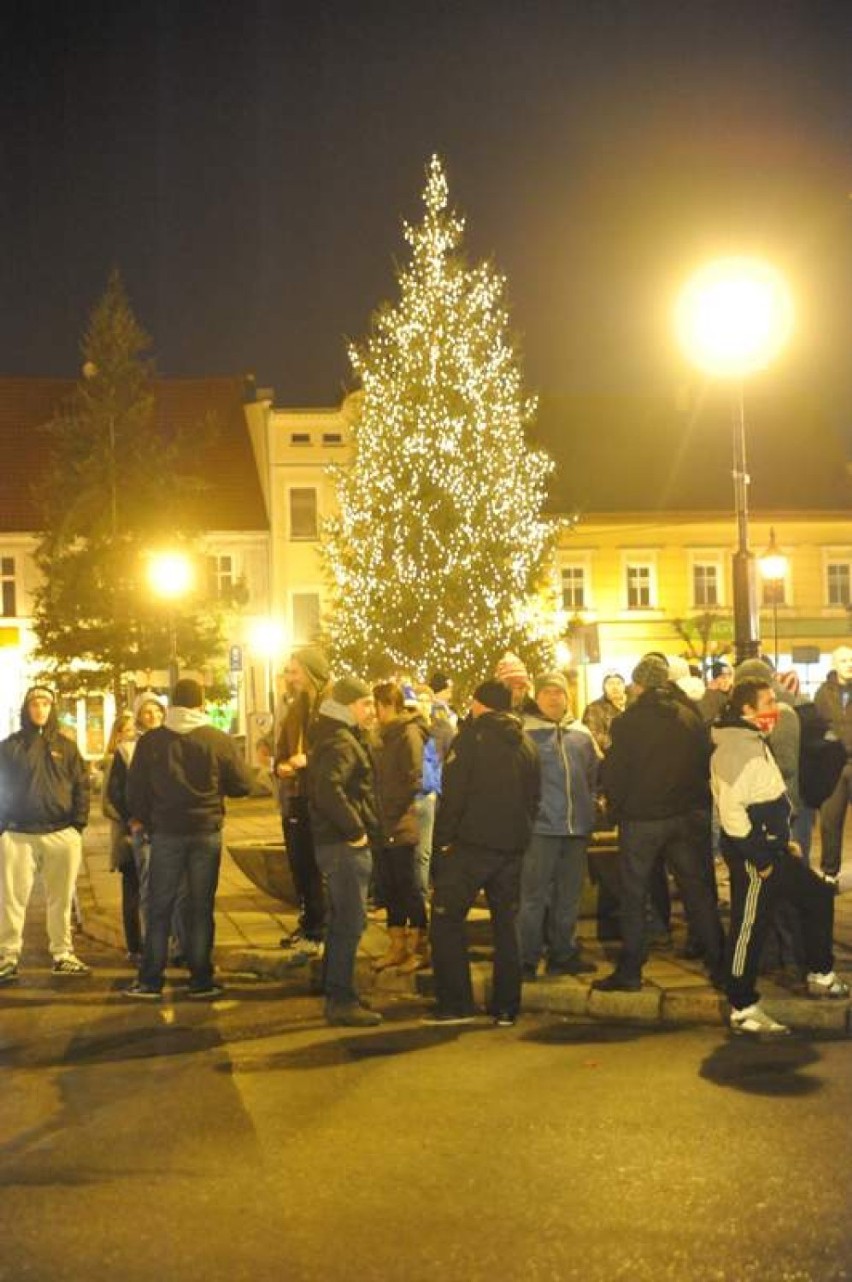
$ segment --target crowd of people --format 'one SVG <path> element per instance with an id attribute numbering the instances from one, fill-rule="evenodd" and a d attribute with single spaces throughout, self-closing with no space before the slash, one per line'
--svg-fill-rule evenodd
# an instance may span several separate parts
<path id="1" fill-rule="evenodd" d="M 831 671 L 812 702 L 802 695 L 795 673 L 776 673 L 766 659 L 714 663 L 707 682 L 683 660 L 649 652 L 629 675 L 607 672 L 601 695 L 576 719 L 573 690 L 562 671 L 531 677 L 518 656 L 506 652 L 463 709 L 454 706 L 453 682 L 439 670 L 425 684 L 402 672 L 373 686 L 351 674 L 334 680 L 326 653 L 313 644 L 296 650 L 287 666 L 274 761 L 286 853 L 300 909 L 297 928 L 280 943 L 300 958 L 321 954 L 326 1018 L 332 1025 L 371 1026 L 382 1020 L 355 989 L 355 959 L 370 907 L 386 915 L 389 945 L 373 966 L 408 974 L 432 965 L 437 1003 L 424 1022 L 455 1025 L 475 1018 L 465 921 L 481 891 L 490 911 L 494 948 L 490 1014 L 498 1025 L 512 1025 L 521 1009 L 523 987 L 545 974 L 594 975 L 596 967 L 579 946 L 577 926 L 590 842 L 596 829 L 618 829 L 620 952 L 611 974 L 590 981 L 599 992 L 638 991 L 652 936 L 670 927 L 672 877 L 680 893 L 687 927 L 686 949 L 728 999 L 732 1031 L 775 1036 L 788 1031 L 759 1005 L 758 978 L 769 950 L 798 972 L 810 997 L 846 998 L 850 989 L 834 970 L 832 939 L 845 816 L 852 797 L 852 647 L 838 647 Z M 128 998 L 159 999 L 169 961 L 181 960 L 189 969 L 188 994 L 205 1000 L 222 993 L 213 971 L 213 916 L 221 853 L 225 798 L 249 795 L 254 779 L 231 738 L 208 724 L 199 683 L 183 677 L 167 705 L 150 690 L 116 718 L 105 765 L 103 804 L 112 829 L 111 860 L 121 880 L 127 956 L 139 969 Z M 36 874 L 45 882 L 49 946 L 56 975 L 88 973 L 72 947 L 71 908 L 89 802 L 89 772 L 75 745 L 58 728 L 54 692 L 36 685 L 25 695 L 20 730 L 0 744 L 0 984 L 17 978 L 27 905 Z M 720 857 L 730 872 L 730 921 L 725 935 L 715 881 Z M 811 867 L 811 838 L 819 815 L 822 866 Z"/>

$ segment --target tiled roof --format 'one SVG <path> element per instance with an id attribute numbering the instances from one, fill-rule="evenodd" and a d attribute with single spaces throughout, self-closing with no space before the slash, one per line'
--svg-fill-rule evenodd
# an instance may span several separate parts
<path id="1" fill-rule="evenodd" d="M 600 513 L 641 512 L 731 512 L 733 505 L 733 402 L 719 392 L 685 409 L 662 397 L 577 396 L 542 401 L 534 435 L 543 442 L 558 466 L 551 480 L 549 508 L 557 512 Z M 747 469 L 751 477 L 748 503 L 753 512 L 852 512 L 852 482 L 847 451 L 832 419 L 832 407 L 802 395 L 760 395 L 746 389 L 745 407 Z"/>
<path id="2" fill-rule="evenodd" d="M 212 414 L 220 429 L 213 443 L 197 459 L 206 487 L 198 499 L 202 529 L 229 531 L 255 531 L 268 529 L 268 520 L 242 408 L 244 385 L 243 378 L 210 378 L 186 380 L 160 380 L 155 385 L 156 413 L 169 424 L 190 428 Z M 35 429 L 51 420 L 61 402 L 71 394 L 75 383 L 65 380 L 0 377 L 0 533 L 32 533 L 38 529 L 38 518 L 30 493 L 31 482 L 43 467 L 49 443 L 45 435 Z"/>

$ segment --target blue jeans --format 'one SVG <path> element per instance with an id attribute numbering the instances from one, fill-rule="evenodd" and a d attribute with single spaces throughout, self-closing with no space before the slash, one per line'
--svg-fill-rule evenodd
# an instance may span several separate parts
<path id="1" fill-rule="evenodd" d="M 569 961 L 576 952 L 575 933 L 586 867 L 586 850 L 589 839 L 585 836 L 557 836 L 534 834 L 523 860 L 521 876 L 521 900 L 518 921 L 522 961 L 525 966 L 535 967 L 540 959 L 546 942 L 549 963 L 558 965 Z"/>
<path id="2" fill-rule="evenodd" d="M 428 900 L 430 885 L 430 870 L 432 855 L 433 834 L 436 814 L 437 794 L 432 792 L 418 797 L 416 804 L 419 828 L 419 837 L 415 852 L 415 868 L 418 885 L 425 899 Z"/>
<path id="3" fill-rule="evenodd" d="M 354 985 L 354 972 L 358 946 L 367 922 L 366 911 L 367 896 L 372 870 L 372 855 L 369 846 L 355 847 L 345 842 L 315 846 L 316 862 L 326 882 L 328 908 L 323 966 L 323 984 L 327 1005 L 350 1005 L 358 1000 Z"/>
<path id="4" fill-rule="evenodd" d="M 182 882 L 186 879 L 188 916 L 187 951 L 191 987 L 205 988 L 211 984 L 213 975 L 212 956 L 214 937 L 214 906 L 221 859 L 222 835 L 220 831 L 195 834 L 171 834 L 155 833 L 151 838 L 148 874 L 148 917 L 143 957 L 138 980 L 147 987 L 161 990 L 168 957 L 169 938 L 175 905 L 180 894 Z"/>

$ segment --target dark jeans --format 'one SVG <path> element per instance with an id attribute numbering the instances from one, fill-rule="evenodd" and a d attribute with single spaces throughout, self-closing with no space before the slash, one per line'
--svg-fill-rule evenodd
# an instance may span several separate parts
<path id="1" fill-rule="evenodd" d="M 347 842 L 316 847 L 316 861 L 326 880 L 328 895 L 328 915 L 323 962 L 323 987 L 328 1005 L 350 1005 L 358 1000 L 354 984 L 354 972 L 358 946 L 366 924 L 366 902 L 372 867 L 372 855 L 369 846 L 355 848 Z"/>
<path id="2" fill-rule="evenodd" d="M 518 1014 L 521 997 L 521 960 L 516 921 L 519 904 L 522 852 L 505 852 L 469 845 L 456 845 L 436 859 L 431 919 L 432 959 L 438 1008 L 456 1014 L 467 1014 L 474 1010 L 465 922 L 479 890 L 484 889 L 491 916 L 494 951 L 493 960 L 492 1011 Z"/>
<path id="3" fill-rule="evenodd" d="M 119 869 L 122 881 L 122 916 L 126 947 L 129 954 L 140 954 L 142 950 L 143 933 L 142 928 L 140 887 L 139 878 L 135 862 L 127 861 L 121 865 Z"/>
<path id="4" fill-rule="evenodd" d="M 698 836 L 701 826 L 698 819 L 705 813 L 697 811 L 662 819 L 644 820 L 624 820 L 620 825 L 620 852 L 621 922 L 623 946 L 618 969 L 629 978 L 639 978 L 646 955 L 645 923 L 646 919 L 646 898 L 650 880 L 658 861 L 665 860 L 673 875 L 680 891 L 688 923 L 703 951 L 704 960 L 710 971 L 722 971 L 724 939 L 715 898 L 708 882 L 706 867 L 706 852 Z"/>
<path id="5" fill-rule="evenodd" d="M 417 850 L 415 846 L 401 845 L 382 848 L 378 855 L 379 879 L 387 912 L 387 927 L 403 927 L 407 925 L 424 931 L 427 926 L 426 902 L 418 877 Z"/>
<path id="6" fill-rule="evenodd" d="M 728 944 L 728 975 L 726 993 L 732 1006 L 739 1010 L 755 1003 L 759 997 L 756 982 L 762 949 L 777 905 L 785 902 L 795 907 L 801 922 L 805 960 L 808 971 L 826 973 L 833 969 L 832 941 L 834 918 L 834 888 L 828 885 L 801 860 L 785 851 L 776 856 L 772 875 L 761 880 L 753 863 L 743 859 L 722 836 L 722 851 L 730 873 L 731 905 L 731 926 Z"/>
<path id="7" fill-rule="evenodd" d="M 821 868 L 826 874 L 835 875 L 840 871 L 842 856 L 843 833 L 847 810 L 852 801 L 852 762 L 848 762 L 843 771 L 833 793 L 820 807 L 820 827 L 822 848 L 821 857 Z"/>
<path id="8" fill-rule="evenodd" d="M 138 979 L 146 986 L 161 990 L 168 957 L 169 936 L 175 904 L 185 877 L 187 890 L 187 956 L 191 986 L 204 988 L 213 981 L 212 953 L 214 938 L 214 905 L 221 859 L 222 832 L 216 831 L 196 834 L 155 834 L 151 837 L 148 888 L 148 917 L 143 956 Z"/>
<path id="9" fill-rule="evenodd" d="M 320 942 L 324 936 L 326 911 L 322 875 L 317 864 L 306 799 L 301 797 L 289 798 L 288 809 L 282 816 L 283 835 L 293 882 L 300 907 L 299 924 L 306 937 Z"/>

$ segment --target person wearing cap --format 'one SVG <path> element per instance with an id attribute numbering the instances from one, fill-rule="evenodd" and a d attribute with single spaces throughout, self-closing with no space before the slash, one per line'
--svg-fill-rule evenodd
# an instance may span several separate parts
<path id="1" fill-rule="evenodd" d="M 570 694 L 566 678 L 559 672 L 546 673 L 536 679 L 534 688 L 538 714 L 526 713 L 523 728 L 538 750 L 541 773 L 541 799 L 530 843 L 523 858 L 518 924 L 524 980 L 535 980 L 538 964 L 546 953 L 546 973 L 576 975 L 595 972 L 596 966 L 582 958 L 575 934 L 586 865 L 586 853 L 595 818 L 595 794 L 599 759 L 590 730 L 569 714 Z"/>
<path id="2" fill-rule="evenodd" d="M 374 702 L 371 688 L 356 676 L 337 679 L 321 705 L 306 776 L 307 797 L 318 865 L 327 882 L 328 912 L 323 963 L 323 983 L 326 1021 L 332 1026 L 367 1027 L 381 1023 L 381 1015 L 364 1006 L 355 988 L 355 965 L 359 943 L 367 922 L 367 896 L 373 865 L 372 849 L 381 847 L 382 835 L 376 791 L 375 769 L 366 733 L 374 720 Z"/>
<path id="3" fill-rule="evenodd" d="M 710 803 L 709 780 L 710 743 L 703 723 L 693 704 L 670 681 L 667 660 L 650 653 L 633 669 L 632 680 L 638 695 L 612 727 L 612 745 L 602 765 L 602 781 L 608 804 L 618 823 L 622 950 L 614 972 L 592 985 L 602 991 L 639 991 L 647 948 L 645 935 L 646 899 L 654 870 L 663 859 L 673 873 L 680 890 L 689 924 L 701 947 L 712 982 L 723 982 L 723 935 L 715 897 L 706 877 L 705 852 L 709 842 Z"/>
<path id="4" fill-rule="evenodd" d="M 224 798 L 249 796 L 254 779 L 230 737 L 210 724 L 205 712 L 202 686 L 193 678 L 182 678 L 176 683 L 164 724 L 146 733 L 138 742 L 128 771 L 127 798 L 130 813 L 150 837 L 148 911 L 142 959 L 137 981 L 124 991 L 128 997 L 155 999 L 161 997 L 168 958 L 170 927 L 181 886 L 186 881 L 188 916 L 187 960 L 190 971 L 188 996 L 204 1000 L 222 994 L 213 974 L 214 908 L 221 859 Z"/>
<path id="5" fill-rule="evenodd" d="M 471 705 L 471 714 L 451 746 L 444 767 L 434 838 L 437 851 L 431 917 L 432 962 L 435 978 L 436 1008 L 423 1022 L 435 1024 L 469 1023 L 475 1016 L 466 937 L 466 917 L 480 889 L 484 889 L 491 916 L 494 948 L 491 1014 L 498 1026 L 513 1024 L 521 1004 L 521 965 L 516 920 L 519 904 L 522 857 L 529 843 L 540 800 L 540 774 L 537 749 L 523 730 L 520 718 L 512 713 L 509 687 L 499 680 L 489 680 L 475 689 Z"/>
<path id="6" fill-rule="evenodd" d="M 56 976 L 87 975 L 90 968 L 74 954 L 71 922 L 72 900 L 82 856 L 82 833 L 89 819 L 90 787 L 88 769 L 75 743 L 60 730 L 54 692 L 44 685 L 35 685 L 26 692 L 20 715 L 21 728 L 0 743 L 0 985 L 17 979 L 26 914 L 36 875 L 41 877 L 46 899 L 48 943 Z"/>
<path id="7" fill-rule="evenodd" d="M 718 659 L 712 662 L 710 670 L 710 677 L 706 688 L 699 701 L 699 710 L 705 723 L 709 725 L 721 715 L 729 698 L 734 679 L 734 672 L 731 664 L 724 660 Z"/>
<path id="8" fill-rule="evenodd" d="M 296 930 L 281 939 L 281 947 L 295 949 L 300 956 L 319 954 L 324 936 L 326 910 L 322 878 L 316 859 L 307 803 L 305 771 L 314 736 L 321 703 L 328 691 L 330 666 L 324 651 L 317 645 L 306 645 L 294 651 L 285 670 L 285 678 L 292 695 L 279 732 L 274 761 L 274 773 L 279 785 L 284 842 L 293 883 L 299 905 L 299 916 Z"/>
<path id="9" fill-rule="evenodd" d="M 506 651 L 496 665 L 494 676 L 497 681 L 505 685 L 510 691 L 512 711 L 520 715 L 527 711 L 535 711 L 535 705 L 530 696 L 532 682 L 528 671 L 520 657 L 510 651 Z"/>

